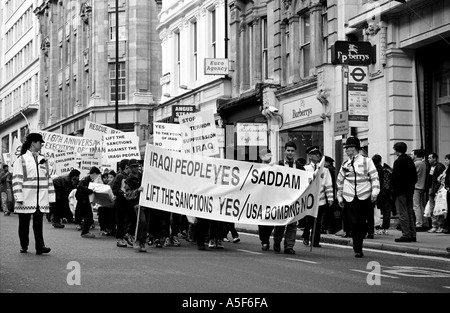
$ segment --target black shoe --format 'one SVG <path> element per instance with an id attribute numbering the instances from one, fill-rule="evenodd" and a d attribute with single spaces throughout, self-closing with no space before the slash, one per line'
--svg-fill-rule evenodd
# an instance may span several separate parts
<path id="1" fill-rule="evenodd" d="M 270 249 L 270 245 L 267 243 L 261 245 L 261 249 L 264 251 L 268 251 Z"/>
<path id="2" fill-rule="evenodd" d="M 27 253 L 27 248 L 21 248 L 20 251 L 20 253 Z"/>
<path id="3" fill-rule="evenodd" d="M 309 246 L 309 240 L 305 238 L 303 239 L 303 243 L 305 246 Z"/>
<path id="4" fill-rule="evenodd" d="M 53 223 L 53 227 L 56 228 L 63 228 L 66 226 L 60 223 Z"/>
<path id="5" fill-rule="evenodd" d="M 154 242 L 156 248 L 162 248 L 162 245 L 160 240 L 158 239 L 157 238 Z"/>
<path id="6" fill-rule="evenodd" d="M 403 236 L 399 238 L 397 238 L 396 237 L 395 242 L 412 242 L 412 239 L 407 237 L 403 237 Z"/>
<path id="7" fill-rule="evenodd" d="M 368 234 L 366 237 L 366 239 L 374 239 L 374 234 Z"/>
<path id="8" fill-rule="evenodd" d="M 294 249 L 290 248 L 288 248 L 284 250 L 284 254 L 289 254 L 294 255 L 295 253 Z"/>
<path id="9" fill-rule="evenodd" d="M 273 248 L 275 252 L 279 253 L 281 250 L 280 243 L 276 242 L 274 242 L 274 244 Z"/>
<path id="10" fill-rule="evenodd" d="M 48 253 L 52 250 L 48 247 L 43 247 L 41 248 L 36 250 L 36 254 L 38 255 L 42 255 L 44 253 Z"/>
<path id="11" fill-rule="evenodd" d="M 355 258 L 361 258 L 365 255 L 361 252 L 357 252 L 356 254 L 355 252 Z"/>

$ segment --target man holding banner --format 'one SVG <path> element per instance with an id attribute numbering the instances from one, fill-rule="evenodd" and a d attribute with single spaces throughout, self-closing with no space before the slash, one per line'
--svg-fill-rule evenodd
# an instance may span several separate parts
<path id="1" fill-rule="evenodd" d="M 293 248 L 295 244 L 295 241 L 297 229 L 297 221 L 292 223 L 285 226 L 275 226 L 273 235 L 274 239 L 274 251 L 279 253 L 281 249 L 280 244 L 284 236 L 284 254 L 295 254 L 295 250 Z M 285 158 L 279 161 L 279 166 L 288 166 L 292 168 L 294 167 L 301 170 L 305 170 L 305 168 L 301 165 L 299 161 L 295 161 L 295 158 L 297 147 L 295 143 L 290 141 L 285 144 Z"/>

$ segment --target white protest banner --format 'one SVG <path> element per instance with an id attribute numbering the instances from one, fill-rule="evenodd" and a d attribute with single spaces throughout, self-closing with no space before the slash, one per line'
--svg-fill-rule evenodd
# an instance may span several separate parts
<path id="1" fill-rule="evenodd" d="M 10 165 L 11 157 L 11 153 L 4 153 L 2 154 L 3 160 L 3 164 L 5 164 Z"/>
<path id="2" fill-rule="evenodd" d="M 76 156 L 75 152 L 59 152 L 54 154 L 55 172 L 56 170 L 55 175 L 62 176 L 60 175 L 65 175 L 69 174 L 71 170 L 76 169 L 78 169 L 79 165 L 76 160 Z"/>
<path id="3" fill-rule="evenodd" d="M 86 138 L 95 139 L 96 141 L 101 142 L 99 149 L 102 153 L 106 150 L 105 149 L 103 142 L 103 137 L 104 135 L 108 135 L 120 133 L 124 133 L 123 132 L 107 126 L 89 121 L 87 121 L 85 125 L 83 136 Z"/>
<path id="4" fill-rule="evenodd" d="M 110 127 L 106 126 L 102 124 L 98 124 L 90 121 L 87 121 L 85 125 L 83 136 L 87 138 L 95 139 L 101 141 L 104 134 L 105 135 L 109 135 L 119 133 L 123 133 L 123 132 Z"/>
<path id="5" fill-rule="evenodd" d="M 132 158 L 140 160 L 139 137 L 134 133 L 128 132 L 124 132 L 119 134 L 105 135 L 104 140 L 106 150 L 103 154 L 103 158 L 107 160 L 107 163 L 115 164 L 123 159 L 132 159 Z"/>
<path id="6" fill-rule="evenodd" d="M 182 115 L 179 119 L 182 132 L 183 148 L 183 152 L 189 154 L 195 154 L 205 156 L 210 156 L 219 154 L 219 150 L 214 117 L 214 111 L 202 111 L 195 113 Z"/>
<path id="7" fill-rule="evenodd" d="M 153 124 L 154 128 L 153 134 L 154 136 L 154 145 L 164 149 L 173 151 L 182 152 L 182 147 L 181 126 L 178 124 L 174 124 L 154 122 Z"/>
<path id="8" fill-rule="evenodd" d="M 227 222 L 260 225 L 285 225 L 299 220 L 307 215 L 317 216 L 319 198 L 320 178 L 323 167 L 323 160 L 316 176 L 311 172 L 275 165 L 246 162 L 208 157 L 200 159 L 185 154 L 169 151 L 147 144 L 144 165 L 144 170 L 142 184 L 143 190 L 140 196 L 140 205 L 180 214 Z"/>
<path id="9" fill-rule="evenodd" d="M 93 153 L 101 144 L 101 142 L 97 140 L 83 137 L 65 135 L 61 134 L 43 131 L 37 131 L 42 135 L 45 142 L 42 146 L 41 152 L 44 154 L 48 152 L 51 153 L 64 152 L 68 152 L 85 153 L 89 152 Z"/>
<path id="10" fill-rule="evenodd" d="M 237 139 L 237 146 L 267 146 L 267 123 L 237 123 L 236 127 Z"/>
<path id="11" fill-rule="evenodd" d="M 13 164 L 15 161 L 20 155 L 22 144 L 18 139 L 19 138 L 15 137 L 13 138 L 12 147 L 12 151 L 10 154 L 10 159 L 8 164 L 9 164 L 12 169 Z"/>
<path id="12" fill-rule="evenodd" d="M 82 157 L 80 164 L 79 170 L 81 174 L 80 176 L 81 178 L 87 176 L 89 173 L 90 169 L 94 166 L 99 168 L 100 170 L 101 166 L 101 159 L 99 158 L 95 158 L 91 156 L 92 157 Z"/>

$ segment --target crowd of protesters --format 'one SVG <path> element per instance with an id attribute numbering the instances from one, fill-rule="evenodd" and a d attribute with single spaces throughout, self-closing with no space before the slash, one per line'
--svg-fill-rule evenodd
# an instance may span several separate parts
<path id="1" fill-rule="evenodd" d="M 98 167 L 92 167 L 86 177 L 80 177 L 80 171 L 74 169 L 67 175 L 51 178 L 48 174 L 45 161 L 39 153 L 43 138 L 38 134 L 30 134 L 20 159 L 23 163 L 14 167 L 16 173 L 10 173 L 7 165 L 3 165 L 0 176 L 1 207 L 6 216 L 14 211 L 20 214 L 19 232 L 22 246 L 21 252 L 28 252 L 28 227 L 31 214 L 36 218 L 33 227 L 39 239 L 35 246 L 38 254 L 51 252 L 43 243 L 41 219 L 44 213 L 55 228 L 64 228 L 66 223 L 75 223 L 83 238 L 96 238 L 91 230 L 94 226 L 94 211 L 97 211 L 100 235 L 116 237 L 116 247 L 136 246 L 140 252 L 147 252 L 146 245 L 161 248 L 181 245 L 180 238 L 197 244 L 198 250 L 223 249 L 223 241 L 230 242 L 227 235 L 231 233 L 233 244 L 241 241 L 234 224 L 230 223 L 190 217 L 139 205 L 142 179 L 142 164 L 136 159 L 123 159 L 118 165 L 117 172 L 105 170 L 103 174 Z M 401 242 L 415 242 L 417 231 L 427 231 L 431 233 L 449 233 L 449 214 L 435 215 L 433 209 L 438 192 L 443 188 L 449 191 L 450 155 L 445 156 L 444 164 L 439 163 L 435 153 L 428 154 L 428 163 L 424 149 L 416 149 L 409 157 L 406 144 L 402 142 L 396 143 L 393 148 L 398 157 L 392 167 L 382 162 L 381 156 L 376 154 L 371 158 L 362 155 L 359 138 L 349 137 L 344 145 L 348 158 L 336 174 L 333 158 L 323 155 L 318 146 L 308 147 L 306 151 L 309 162 L 302 158 L 295 159 L 297 146 L 292 142 L 285 143 L 285 157 L 274 164 L 315 172 L 324 156 L 325 168 L 320 187 L 318 214 L 316 218 L 308 216 L 304 219 L 285 226 L 258 226 L 262 251 L 270 250 L 270 238 L 273 232 L 273 250 L 278 254 L 281 250 L 281 243 L 284 238 L 284 254 L 296 254 L 294 249 L 297 227 L 303 229 L 303 244 L 320 248 L 320 233 L 332 233 L 332 220 L 337 209 L 341 217 L 341 231 L 343 237 L 352 237 L 355 257 L 363 257 L 363 239 L 373 239 L 375 234 L 387 234 L 392 215 L 399 215 L 399 228 L 403 235 L 394 241 Z M 53 202 L 48 198 L 39 204 L 25 205 L 23 177 L 32 173 L 33 160 L 41 164 L 41 179 L 46 178 L 46 194 L 56 197 Z M 272 163 L 270 150 L 263 150 L 260 154 L 260 163 Z M 25 161 L 31 164 L 28 173 L 23 173 Z M 375 225 L 377 209 L 383 218 Z M 71 194 L 74 201 L 74 213 L 70 207 Z M 16 186 L 14 198 L 12 185 Z"/>

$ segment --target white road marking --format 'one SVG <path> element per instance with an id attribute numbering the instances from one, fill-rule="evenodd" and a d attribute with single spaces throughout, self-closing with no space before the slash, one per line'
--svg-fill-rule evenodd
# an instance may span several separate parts
<path id="1" fill-rule="evenodd" d="M 374 275 L 385 277 L 396 279 L 398 279 L 398 277 L 391 276 L 382 274 L 375 273 L 370 271 L 366 271 L 354 269 L 350 269 L 351 271 L 360 272 L 365 274 L 369 274 Z"/>
<path id="2" fill-rule="evenodd" d="M 450 289 L 450 286 L 443 286 L 443 288 Z"/>
<path id="3" fill-rule="evenodd" d="M 240 251 L 252 254 L 260 255 L 264 254 L 263 253 L 251 251 L 242 249 L 237 249 L 235 250 Z"/>
<path id="4" fill-rule="evenodd" d="M 291 260 L 295 261 L 308 263 L 315 264 L 320 264 L 320 263 L 312 261 L 299 259 L 290 258 L 286 258 L 287 260 Z"/>
<path id="5" fill-rule="evenodd" d="M 415 258 L 433 260 L 437 260 L 441 261 L 448 262 L 450 263 L 450 258 L 439 257 L 423 255 L 412 254 L 397 252 L 383 250 L 375 249 L 364 248 L 364 251 L 368 251 L 393 255 L 401 256 L 411 258 Z M 350 246 L 345 246 L 337 244 L 326 243 L 322 243 L 320 244 L 327 246 L 331 246 L 346 249 L 354 249 Z M 250 236 L 259 237 L 259 235 L 258 234 L 254 234 L 242 232 L 239 234 L 244 234 Z M 296 242 L 300 242 L 302 241 L 297 239 Z"/>

